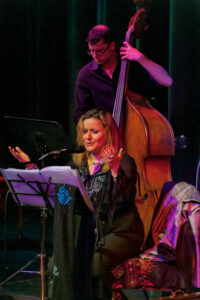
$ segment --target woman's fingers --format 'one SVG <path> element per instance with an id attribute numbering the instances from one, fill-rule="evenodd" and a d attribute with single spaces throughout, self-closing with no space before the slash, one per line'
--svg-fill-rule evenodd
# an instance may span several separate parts
<path id="1" fill-rule="evenodd" d="M 106 145 L 103 149 L 103 153 L 104 157 L 106 160 L 113 159 L 117 154 L 117 153 L 113 146 L 110 146 Z"/>
<path id="2" fill-rule="evenodd" d="M 28 162 L 30 161 L 30 157 L 19 148 L 21 147 L 15 146 L 17 147 L 13 148 L 9 146 L 8 148 L 11 154 L 20 162 L 25 163 L 23 162 Z"/>

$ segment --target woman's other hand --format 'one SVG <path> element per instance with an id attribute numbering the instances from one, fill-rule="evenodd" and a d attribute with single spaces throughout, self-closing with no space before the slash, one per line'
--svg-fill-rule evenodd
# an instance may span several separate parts
<path id="1" fill-rule="evenodd" d="M 104 160 L 105 161 L 107 162 L 111 170 L 112 175 L 114 178 L 117 177 L 117 173 L 119 168 L 121 159 L 122 157 L 123 149 L 121 148 L 118 153 L 112 145 L 110 146 L 107 145 L 103 148 L 102 153 Z"/>

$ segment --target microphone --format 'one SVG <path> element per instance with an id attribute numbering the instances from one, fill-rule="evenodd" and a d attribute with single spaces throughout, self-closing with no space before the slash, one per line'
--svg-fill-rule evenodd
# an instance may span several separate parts
<path id="1" fill-rule="evenodd" d="M 57 150 L 49 152 L 41 156 L 38 160 L 39 161 L 41 161 L 48 157 L 54 156 L 52 157 L 56 158 L 63 154 L 64 153 L 68 154 L 77 153 L 82 153 L 86 150 L 85 149 L 82 145 L 82 147 L 78 147 L 69 149 L 64 148 L 64 149 Z"/>

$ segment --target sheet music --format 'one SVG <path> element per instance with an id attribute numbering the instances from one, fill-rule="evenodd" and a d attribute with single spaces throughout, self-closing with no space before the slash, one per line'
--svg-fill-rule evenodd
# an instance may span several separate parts
<path id="1" fill-rule="evenodd" d="M 46 191 L 47 183 L 43 181 L 39 172 L 39 169 L 29 170 L 10 168 L 6 169 L 0 169 L 2 174 L 4 177 L 8 185 L 10 191 L 18 194 L 12 194 L 13 198 L 17 203 L 20 202 L 20 205 L 25 206 L 44 207 L 46 206 L 44 198 L 41 195 L 41 193 L 36 183 L 36 182 L 40 182 L 42 187 L 44 191 Z M 55 193 L 55 185 L 51 184 L 49 188 L 47 197 L 49 202 L 52 207 L 54 207 L 54 203 L 56 194 Z M 29 184 L 25 183 L 29 181 Z"/>
<path id="2" fill-rule="evenodd" d="M 91 201 L 83 183 L 80 177 L 80 175 L 77 169 L 73 169 L 69 166 L 48 166 L 50 167 L 46 167 L 39 171 L 44 180 L 48 181 L 51 176 L 51 182 L 55 184 L 57 183 L 62 184 L 67 184 L 72 185 L 78 187 L 83 198 L 86 204 L 91 211 L 93 211 L 94 210 L 93 205 Z"/>
<path id="3" fill-rule="evenodd" d="M 49 166 L 51 167 L 46 167 L 41 170 L 37 169 L 32 170 L 16 169 L 12 168 L 4 169 L 0 169 L 10 189 L 15 192 L 20 194 L 16 197 L 14 194 L 13 197 L 17 203 L 17 197 L 20 201 L 20 205 L 30 205 L 34 206 L 45 207 L 45 202 L 43 197 L 39 196 L 41 194 L 37 185 L 36 182 L 40 182 L 42 187 L 45 192 L 49 181 L 50 181 L 48 192 L 48 200 L 53 208 L 54 206 L 54 201 L 57 196 L 55 190 L 55 184 L 67 184 L 72 185 L 78 187 L 83 198 L 86 204 L 91 211 L 94 211 L 93 205 L 88 195 L 79 173 L 77 169 L 72 169 L 68 166 Z M 19 193 L 28 194 L 32 195 L 22 195 Z"/>

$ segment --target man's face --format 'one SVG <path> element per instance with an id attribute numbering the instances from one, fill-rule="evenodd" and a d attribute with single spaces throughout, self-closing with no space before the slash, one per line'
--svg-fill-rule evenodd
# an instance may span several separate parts
<path id="1" fill-rule="evenodd" d="M 109 61 L 109 60 L 112 55 L 115 48 L 115 43 L 113 42 L 109 43 L 105 43 L 103 39 L 100 40 L 100 41 L 95 44 L 88 43 L 89 53 L 97 63 L 98 64 L 102 65 Z"/>

